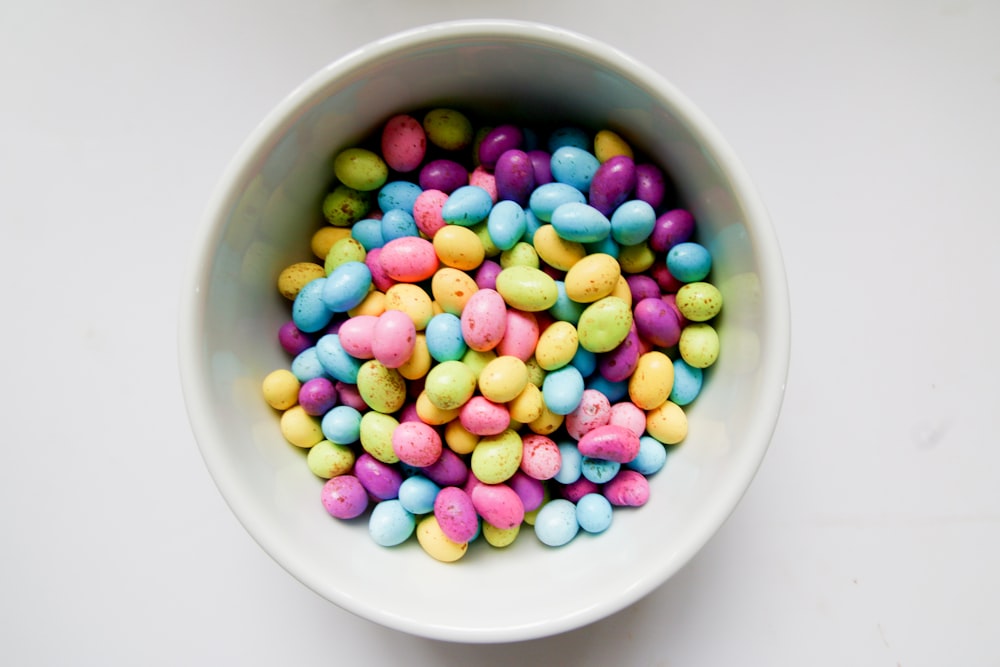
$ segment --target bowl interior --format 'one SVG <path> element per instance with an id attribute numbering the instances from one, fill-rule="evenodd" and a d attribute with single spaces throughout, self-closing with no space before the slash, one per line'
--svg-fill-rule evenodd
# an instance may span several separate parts
<path id="1" fill-rule="evenodd" d="M 766 214 L 731 151 L 699 111 L 650 69 L 595 41 L 543 25 L 493 21 L 439 24 L 386 39 L 339 60 L 296 89 L 254 132 L 231 164 L 211 203 L 183 297 L 180 345 L 182 379 L 192 425 L 207 466 L 234 513 L 263 548 L 295 577 L 339 606 L 384 625 L 423 636 L 470 642 L 521 640 L 575 628 L 619 610 L 648 593 L 681 567 L 716 531 L 746 489 L 766 449 L 782 401 L 788 353 L 787 297 L 781 260 Z M 277 272 L 293 261 L 312 260 L 308 238 L 323 222 L 319 205 L 332 180 L 332 158 L 339 149 L 356 144 L 393 114 L 437 105 L 452 106 L 501 120 L 529 123 L 560 121 L 616 130 L 664 167 L 699 224 L 699 239 L 714 251 L 713 282 L 723 290 L 725 308 L 717 323 L 723 350 L 703 393 L 689 409 L 689 439 L 671 451 L 665 468 L 651 480 L 651 501 L 641 509 L 616 511 L 613 526 L 602 536 L 581 535 L 563 549 L 543 547 L 527 528 L 513 546 L 501 551 L 479 544 L 459 563 L 442 565 L 424 554 L 413 540 L 390 550 L 372 543 L 363 519 L 343 523 L 328 516 L 318 499 L 322 483 L 305 465 L 304 452 L 283 441 L 276 414 L 262 400 L 259 386 L 265 374 L 290 362 L 275 340 L 277 329 L 289 316 L 289 304 L 276 293 Z"/>

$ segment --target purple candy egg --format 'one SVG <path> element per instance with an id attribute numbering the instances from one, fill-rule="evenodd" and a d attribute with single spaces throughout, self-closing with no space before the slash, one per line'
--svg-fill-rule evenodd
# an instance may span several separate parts
<path id="1" fill-rule="evenodd" d="M 657 218 L 654 228 L 649 238 L 649 245 L 655 252 L 666 252 L 675 245 L 688 241 L 694 233 L 695 223 L 692 215 L 686 209 L 673 209 L 664 213 Z"/>
<path id="2" fill-rule="evenodd" d="M 609 382 L 621 382 L 629 378 L 635 370 L 641 352 L 639 335 L 634 322 L 625 339 L 615 348 L 609 352 L 600 355 L 598 368 L 602 377 Z"/>
<path id="3" fill-rule="evenodd" d="M 402 480 L 401 472 L 395 467 L 378 460 L 366 452 L 357 457 L 354 468 L 354 474 L 368 493 L 373 497 L 380 500 L 396 499 Z"/>
<path id="4" fill-rule="evenodd" d="M 300 388 L 298 400 L 305 412 L 312 416 L 322 416 L 337 404 L 337 393 L 335 385 L 331 380 L 325 377 L 317 377 L 304 382 Z"/>
<path id="5" fill-rule="evenodd" d="M 627 276 L 626 281 L 629 287 L 632 299 L 632 303 L 637 303 L 645 298 L 655 297 L 659 297 L 661 293 L 659 285 L 652 277 L 642 274 L 632 274 Z"/>
<path id="6" fill-rule="evenodd" d="M 467 542 L 475 536 L 479 528 L 477 511 L 469 494 L 460 487 L 449 486 L 441 489 L 435 497 L 433 513 L 443 533 L 454 542 L 463 543 Z"/>
<path id="7" fill-rule="evenodd" d="M 511 487 L 520 498 L 523 504 L 525 511 L 532 511 L 541 506 L 545 496 L 545 487 L 544 482 L 533 478 L 518 470 L 506 483 Z"/>
<path id="8" fill-rule="evenodd" d="M 551 154 L 546 151 L 537 149 L 526 152 L 533 165 L 534 179 L 536 187 L 553 181 L 551 170 Z"/>
<path id="9" fill-rule="evenodd" d="M 636 186 L 636 175 L 634 162 L 630 157 L 623 155 L 616 155 L 600 165 L 594 175 L 590 185 L 589 194 L 589 204 L 606 216 L 610 216 L 618 206 L 628 199 Z"/>
<path id="10" fill-rule="evenodd" d="M 492 260 L 485 260 L 477 270 L 475 276 L 475 281 L 480 289 L 495 289 L 496 285 L 496 279 L 503 267 L 498 263 Z"/>
<path id="11" fill-rule="evenodd" d="M 479 145 L 478 154 L 480 164 L 486 169 L 493 170 L 502 154 L 508 150 L 519 149 L 523 141 L 523 133 L 517 126 L 506 124 L 495 127 L 489 131 Z"/>
<path id="12" fill-rule="evenodd" d="M 652 344 L 659 347 L 672 347 L 678 343 L 681 331 L 675 312 L 663 298 L 657 297 L 651 297 L 640 300 L 635 306 L 633 315 L 635 327 L 642 338 Z"/>
<path id="13" fill-rule="evenodd" d="M 350 475 L 342 475 L 329 479 L 324 485 L 321 492 L 321 500 L 328 513 L 337 518 L 344 519 L 354 518 L 362 514 L 367 508 L 369 502 L 367 493 L 357 477 Z"/>
<path id="14" fill-rule="evenodd" d="M 664 202 L 666 191 L 666 182 L 663 172 L 655 165 L 648 163 L 635 165 L 636 175 L 635 198 L 647 202 L 656 210 Z"/>
<path id="15" fill-rule="evenodd" d="M 438 159 L 427 163 L 421 170 L 418 178 L 420 187 L 424 190 L 439 190 L 448 194 L 461 187 L 469 184 L 469 175 L 465 167 L 455 161 L 447 159 Z"/>
<path id="16" fill-rule="evenodd" d="M 499 200 L 511 200 L 523 207 L 527 205 L 529 197 L 535 186 L 535 180 L 533 164 L 527 153 L 518 149 L 512 149 L 506 151 L 498 157 L 494 172 Z"/>
<path id="17" fill-rule="evenodd" d="M 451 449 L 444 447 L 436 462 L 421 469 L 421 473 L 440 486 L 462 486 L 466 483 L 469 473 L 468 467 L 463 459 Z"/>
<path id="18" fill-rule="evenodd" d="M 305 350 L 314 345 L 314 340 L 309 335 L 302 331 L 295 325 L 294 321 L 290 320 L 279 328 L 278 335 L 279 344 L 289 355 L 296 356 Z"/>

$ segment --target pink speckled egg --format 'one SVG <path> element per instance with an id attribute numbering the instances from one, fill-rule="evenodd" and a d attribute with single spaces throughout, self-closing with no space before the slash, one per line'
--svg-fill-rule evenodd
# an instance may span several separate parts
<path id="1" fill-rule="evenodd" d="M 356 359 L 370 359 L 374 358 L 372 345 L 377 317 L 369 315 L 359 315 L 343 321 L 338 330 L 338 334 L 343 350 Z"/>
<path id="2" fill-rule="evenodd" d="M 383 246 L 379 257 L 379 261 L 386 274 L 391 278 L 402 282 L 413 283 L 422 281 L 431 278 L 434 274 L 438 267 L 438 257 L 431 242 L 420 237 L 408 236 L 391 240 Z"/>
<path id="3" fill-rule="evenodd" d="M 459 543 L 467 542 L 473 538 L 478 530 L 478 516 L 471 497 L 461 488 L 450 486 L 441 489 L 435 497 L 433 511 L 442 531 L 449 539 Z"/>
<path id="4" fill-rule="evenodd" d="M 647 478 L 639 472 L 629 469 L 621 469 L 615 477 L 605 484 L 601 491 L 611 504 L 617 506 L 629 506 L 636 507 L 644 505 L 648 501 L 650 492 Z"/>
<path id="5" fill-rule="evenodd" d="M 390 309 L 385 311 L 377 317 L 372 329 L 373 337 L 371 344 L 372 356 L 388 368 L 398 368 L 407 362 L 411 357 L 415 349 L 417 337 L 415 325 L 410 316 L 399 310 Z"/>
<path id="6" fill-rule="evenodd" d="M 561 468 L 562 462 L 561 454 L 557 444 L 549 437 L 539 434 L 530 433 L 522 437 L 522 460 L 519 468 L 526 474 L 538 480 L 547 480 L 553 478 Z"/>
<path id="7" fill-rule="evenodd" d="M 565 424 L 568 432 L 574 439 L 578 440 L 586 434 L 598 427 L 608 424 L 611 416 L 611 406 L 609 400 L 602 392 L 592 389 L 588 389 L 583 392 L 582 398 L 576 409 L 566 415 Z"/>
<path id="8" fill-rule="evenodd" d="M 481 289 L 469 298 L 461 315 L 461 328 L 464 340 L 471 349 L 478 351 L 492 350 L 498 346 L 506 331 L 507 317 L 506 303 L 503 298 L 495 289 Z"/>
<path id="9" fill-rule="evenodd" d="M 509 309 L 506 316 L 506 327 L 504 335 L 496 349 L 499 356 L 514 356 L 526 362 L 534 352 L 539 336 L 539 328 L 537 319 L 533 313 L 513 309 Z"/>
<path id="10" fill-rule="evenodd" d="M 474 487 L 471 494 L 472 501 L 476 510 L 482 519 L 493 526 L 502 529 L 509 529 L 521 524 L 524 518 L 525 509 L 520 497 L 508 484 L 480 484 Z"/>
<path id="11" fill-rule="evenodd" d="M 634 432 L 622 426 L 609 424 L 595 428 L 585 434 L 576 445 L 583 456 L 622 463 L 626 463 L 635 458 L 639 451 L 640 439 Z"/>
<path id="12" fill-rule="evenodd" d="M 611 406 L 611 411 L 610 418 L 608 423 L 624 427 L 628 429 L 640 437 L 645 433 L 646 425 L 646 416 L 645 412 L 634 404 L 628 401 L 623 401 Z"/>
<path id="13" fill-rule="evenodd" d="M 393 452 L 405 463 L 417 467 L 425 467 L 434 464 L 440 456 L 442 451 L 442 442 L 440 436 L 434 428 L 420 421 L 407 421 L 396 426 L 392 433 L 391 440 Z"/>
<path id="14" fill-rule="evenodd" d="M 459 420 L 463 428 L 475 435 L 484 436 L 501 434 L 510 424 L 510 415 L 505 405 L 493 402 L 481 396 L 474 396 L 462 406 L 459 415 Z"/>
<path id="15" fill-rule="evenodd" d="M 449 195 L 438 189 L 424 190 L 416 199 L 413 208 L 414 221 L 420 231 L 432 239 L 436 232 L 447 224 L 443 219 L 441 211 Z"/>
<path id="16" fill-rule="evenodd" d="M 381 138 L 381 146 L 383 158 L 390 168 L 399 172 L 410 172 L 420 166 L 426 153 L 426 136 L 421 122 L 413 117 L 406 114 L 399 114 L 389 119 L 384 126 Z"/>

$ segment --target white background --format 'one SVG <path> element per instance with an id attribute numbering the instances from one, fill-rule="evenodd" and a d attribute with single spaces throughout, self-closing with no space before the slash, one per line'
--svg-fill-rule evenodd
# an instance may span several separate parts
<path id="1" fill-rule="evenodd" d="M 0 453 L 0 663 L 8 665 L 354 665 L 904 665 L 1000 665 L 1000 472 L 997 291 L 1000 277 L 1000 3 L 970 0 L 647 2 L 377 0 L 361 3 L 326 1 L 43 0 L 0 4 L 0 279 L 7 308 L 0 349 L 3 427 Z M 793 350 L 786 402 L 769 454 L 745 499 L 715 538 L 678 575 L 640 603 L 598 624 L 554 638 L 504 646 L 451 645 L 385 630 L 325 602 L 289 576 L 253 542 L 226 507 L 202 462 L 185 417 L 175 353 L 180 280 L 209 195 L 230 158 L 264 115 L 307 76 L 348 51 L 397 30 L 444 19 L 489 16 L 532 19 L 564 26 L 610 43 L 655 67 L 707 112 L 742 157 L 772 214 L 786 260 L 792 300 Z M 484 584 L 483 605 L 498 592 Z"/>

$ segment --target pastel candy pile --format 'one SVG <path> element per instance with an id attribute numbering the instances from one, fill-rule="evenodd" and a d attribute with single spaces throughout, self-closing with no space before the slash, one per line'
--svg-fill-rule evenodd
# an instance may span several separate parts
<path id="1" fill-rule="evenodd" d="M 510 545 L 528 525 L 540 542 L 553 548 L 570 543 L 579 532 L 602 533 L 611 526 L 614 512 L 647 504 L 650 480 L 689 432 L 684 408 L 696 399 L 720 349 L 713 322 L 722 308 L 722 295 L 710 281 L 713 257 L 696 239 L 694 216 L 675 202 L 665 173 L 612 130 L 589 131 L 570 125 L 548 131 L 511 124 L 477 126 L 463 111 L 441 108 L 389 118 L 368 144 L 346 148 L 333 157 L 333 181 L 321 208 L 327 222 L 310 240 L 315 261 L 296 262 L 279 273 L 277 289 L 290 303 L 290 319 L 277 334 L 290 363 L 263 378 L 263 397 L 280 416 L 280 430 L 287 442 L 304 451 L 309 470 L 325 481 L 320 500 L 333 518 L 366 521 L 373 541 L 390 548 L 414 539 L 437 561 L 455 562 L 478 540 L 499 549 Z"/>

